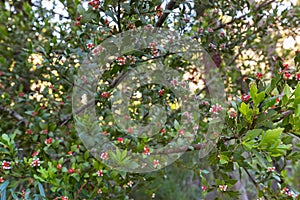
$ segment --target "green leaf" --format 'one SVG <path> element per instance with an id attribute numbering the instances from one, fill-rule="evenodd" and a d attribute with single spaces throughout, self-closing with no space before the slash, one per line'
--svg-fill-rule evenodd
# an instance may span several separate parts
<path id="1" fill-rule="evenodd" d="M 10 143 L 10 139 L 8 135 L 6 134 L 2 134 L 2 139 L 8 143 L 9 145 Z"/>
<path id="2" fill-rule="evenodd" d="M 285 128 L 276 128 L 278 129 L 268 130 L 266 132 L 265 139 L 271 141 L 269 140 L 274 140 L 279 138 L 282 133 L 284 129 Z"/>
<path id="3" fill-rule="evenodd" d="M 77 10 L 78 14 L 83 15 L 86 11 L 82 5 L 80 3 L 77 7 Z"/>
<path id="4" fill-rule="evenodd" d="M 180 125 L 177 120 L 174 120 L 174 127 L 177 131 L 178 130 L 180 129 Z"/>
<path id="5" fill-rule="evenodd" d="M 126 171 L 120 171 L 120 174 L 123 179 L 127 178 L 126 177 L 126 173 L 127 175 Z"/>
<path id="6" fill-rule="evenodd" d="M 258 146 L 263 149 L 267 149 L 271 147 L 272 145 L 277 144 L 277 145 L 281 142 L 275 140 L 279 140 L 280 137 L 284 129 L 285 128 L 276 128 L 278 129 L 268 130 L 262 134 L 262 137 L 260 142 Z"/>
<path id="7" fill-rule="evenodd" d="M 258 164 L 264 168 L 267 168 L 266 161 L 262 156 L 263 155 L 254 149 L 252 151 L 255 155 L 256 159 L 257 157 Z"/>
<path id="8" fill-rule="evenodd" d="M 221 155 L 220 158 L 220 164 L 223 164 L 221 165 L 226 164 L 227 164 L 229 160 L 228 156 L 224 155 Z"/>
<path id="9" fill-rule="evenodd" d="M 243 138 L 243 141 L 252 140 L 254 139 L 261 134 L 263 130 L 261 129 L 252 129 L 254 130 L 249 130 Z"/>
<path id="10" fill-rule="evenodd" d="M 257 88 L 255 84 L 253 82 L 250 86 L 250 95 L 252 98 L 253 99 L 257 98 L 256 97 L 257 92 Z"/>
<path id="11" fill-rule="evenodd" d="M 257 105 L 264 100 L 265 96 L 265 92 L 264 91 L 257 94 L 255 100 L 254 98 L 254 103 Z"/>
<path id="12" fill-rule="evenodd" d="M 84 154 L 84 158 L 86 161 L 89 157 L 89 151 L 86 151 Z"/>
<path id="13" fill-rule="evenodd" d="M 295 98 L 300 98 L 300 83 L 298 83 L 294 92 Z"/>
<path id="14" fill-rule="evenodd" d="M 1 194 L 1 200 L 7 200 L 6 197 L 6 189 L 2 191 Z"/>
<path id="15" fill-rule="evenodd" d="M 239 108 L 239 110 L 245 117 L 247 121 L 247 122 L 251 123 L 252 121 L 253 110 L 249 108 L 250 106 L 251 105 L 246 104 L 243 102 L 242 102 Z"/>
<path id="16" fill-rule="evenodd" d="M 298 117 L 300 116 L 300 104 L 297 104 L 297 107 L 295 111 L 295 116 Z"/>
<path id="17" fill-rule="evenodd" d="M 286 95 L 288 97 L 292 96 L 291 95 L 291 90 L 288 84 L 286 84 L 284 88 L 284 95 Z"/>
<path id="18" fill-rule="evenodd" d="M 249 141 L 242 142 L 242 144 L 247 151 L 249 151 L 253 148 L 254 144 L 254 141 L 253 140 L 249 140 Z"/>
<path id="19" fill-rule="evenodd" d="M 45 192 L 43 186 L 40 182 L 38 182 L 38 186 L 40 193 L 40 195 L 44 198 L 46 198 Z"/>
<path id="20" fill-rule="evenodd" d="M 14 200 L 18 200 L 19 199 L 16 194 L 14 190 L 12 189 L 9 190 Z"/>
<path id="21" fill-rule="evenodd" d="M 0 187 L 0 192 L 3 192 L 6 188 L 8 186 L 9 182 L 7 179 L 6 181 L 1 184 Z"/>
<path id="22" fill-rule="evenodd" d="M 34 179 L 38 180 L 42 182 L 46 182 L 44 179 L 35 174 L 34 175 Z"/>

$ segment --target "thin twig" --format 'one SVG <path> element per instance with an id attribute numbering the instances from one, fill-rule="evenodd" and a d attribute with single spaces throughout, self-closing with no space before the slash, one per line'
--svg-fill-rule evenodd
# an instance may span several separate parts
<path id="1" fill-rule="evenodd" d="M 77 192 L 75 197 L 74 200 L 78 199 L 78 197 L 83 188 L 87 183 L 88 182 L 86 182 L 82 184 L 80 188 Z"/>
<path id="2" fill-rule="evenodd" d="M 9 115 L 14 117 L 15 118 L 19 121 L 24 123 L 27 124 L 28 120 L 23 117 L 15 111 L 7 108 L 1 105 L 0 106 L 0 110 L 5 111 L 3 112 L 8 112 Z"/>
<path id="3" fill-rule="evenodd" d="M 248 13 L 245 14 L 237 18 L 233 18 L 230 22 L 222 24 L 219 26 L 213 29 L 215 31 L 219 30 L 219 29 L 223 28 L 227 25 L 233 24 L 235 22 L 239 20 L 241 20 L 246 17 L 247 17 Z M 256 8 L 255 7 L 254 12 L 256 12 L 264 8 L 274 2 L 275 2 L 275 0 L 271 0 L 271 1 L 263 3 Z"/>
<path id="4" fill-rule="evenodd" d="M 289 110 L 285 111 L 281 113 L 282 115 L 277 119 L 273 120 L 273 122 L 279 122 L 280 121 L 286 117 L 294 112 L 293 110 Z"/>
<path id="5" fill-rule="evenodd" d="M 259 185 L 249 172 L 245 167 L 242 167 L 247 174 L 251 181 L 255 186 L 257 190 L 259 189 Z M 267 196 L 266 198 L 265 194 L 262 195 L 265 197 L 263 198 L 267 200 Z"/>

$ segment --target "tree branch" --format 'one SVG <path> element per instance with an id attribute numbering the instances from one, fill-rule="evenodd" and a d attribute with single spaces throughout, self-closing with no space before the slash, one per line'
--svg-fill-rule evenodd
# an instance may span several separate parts
<path id="1" fill-rule="evenodd" d="M 169 12 L 165 13 L 163 13 L 163 14 L 158 20 L 155 25 L 155 27 L 162 27 L 163 24 L 167 18 L 169 14 Z M 176 8 L 176 1 L 172 0 L 166 5 L 166 10 L 172 10 Z"/>
<path id="2" fill-rule="evenodd" d="M 118 30 L 120 34 L 122 32 L 121 21 L 121 11 L 120 0 L 118 2 L 117 9 L 118 7 L 117 16 L 117 21 L 118 29 L 120 30 Z"/>
<path id="3" fill-rule="evenodd" d="M 9 115 L 13 117 L 19 121 L 24 123 L 27 124 L 28 120 L 23 117 L 15 111 L 13 110 L 11 110 L 1 105 L 0 104 L 0 109 L 1 111 L 8 112 Z"/>
<path id="4" fill-rule="evenodd" d="M 293 110 L 289 110 L 285 111 L 281 113 L 282 115 L 277 119 L 273 120 L 273 122 L 279 122 L 280 121 L 286 117 L 294 112 Z"/>

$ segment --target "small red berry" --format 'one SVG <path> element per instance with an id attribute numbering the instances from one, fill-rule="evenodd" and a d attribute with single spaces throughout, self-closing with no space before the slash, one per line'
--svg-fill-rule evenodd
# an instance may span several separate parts
<path id="1" fill-rule="evenodd" d="M 117 139 L 118 143 L 123 143 L 124 141 L 124 139 L 120 137 Z"/>
<path id="2" fill-rule="evenodd" d="M 107 131 L 103 131 L 103 135 L 107 135 L 109 133 Z"/>
<path id="3" fill-rule="evenodd" d="M 80 21 L 82 19 L 82 15 L 80 15 L 75 19 L 78 21 Z"/>
<path id="4" fill-rule="evenodd" d="M 24 92 L 20 92 L 19 95 L 19 97 L 24 97 Z"/>
<path id="5" fill-rule="evenodd" d="M 285 79 L 289 79 L 291 76 L 292 75 L 288 72 L 286 72 L 285 71 L 284 76 Z"/>
<path id="6" fill-rule="evenodd" d="M 32 112 L 32 116 L 34 116 L 38 115 L 38 112 Z"/>
<path id="7" fill-rule="evenodd" d="M 48 138 L 47 140 L 46 138 L 45 144 L 49 145 L 50 144 L 52 143 L 52 138 Z"/>
<path id="8" fill-rule="evenodd" d="M 109 98 L 110 97 L 110 93 L 108 92 L 102 92 L 101 97 L 105 98 Z"/>
<path id="9" fill-rule="evenodd" d="M 163 134 L 167 132 L 166 131 L 163 127 L 163 129 L 160 130 L 162 131 L 159 131 Z"/>
<path id="10" fill-rule="evenodd" d="M 242 95 L 242 100 L 243 102 L 247 102 L 250 98 L 250 95 L 244 95 L 246 94 Z"/>
<path id="11" fill-rule="evenodd" d="M 71 174 L 73 174 L 75 170 L 73 168 L 69 168 L 71 169 L 68 169 L 68 173 Z"/>
<path id="12" fill-rule="evenodd" d="M 109 25 L 109 21 L 106 19 L 105 18 L 104 22 L 107 27 Z"/>
<path id="13" fill-rule="evenodd" d="M 184 134 L 184 130 L 181 129 L 178 131 L 180 136 L 183 136 Z"/>
<path id="14" fill-rule="evenodd" d="M 158 92 L 159 96 L 163 96 L 164 94 L 164 90 L 162 89 L 161 88 Z"/>
<path id="15" fill-rule="evenodd" d="M 263 76 L 263 74 L 259 72 L 256 73 L 256 78 L 259 79 L 261 79 Z"/>
<path id="16" fill-rule="evenodd" d="M 60 170 L 62 169 L 62 164 L 59 164 L 55 167 Z"/>
<path id="17" fill-rule="evenodd" d="M 148 146 L 144 146 L 144 149 L 143 154 L 148 155 L 150 155 L 150 148 Z"/>

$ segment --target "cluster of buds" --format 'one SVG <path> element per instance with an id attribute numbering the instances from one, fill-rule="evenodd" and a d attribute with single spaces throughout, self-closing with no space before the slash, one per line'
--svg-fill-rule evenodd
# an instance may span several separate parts
<path id="1" fill-rule="evenodd" d="M 150 148 L 148 146 L 144 146 L 144 149 L 143 154 L 146 155 L 150 155 Z"/>
<path id="2" fill-rule="evenodd" d="M 151 50 L 152 55 L 157 56 L 158 56 L 158 52 L 159 54 L 158 50 L 158 46 L 157 42 L 150 42 L 149 45 L 149 47 Z"/>
<path id="3" fill-rule="evenodd" d="M 180 129 L 178 132 L 180 137 L 184 135 L 184 130 Z"/>
<path id="4" fill-rule="evenodd" d="M 80 22 L 82 18 L 82 15 L 80 15 L 76 18 L 75 25 L 76 26 L 80 26 L 81 23 Z"/>
<path id="5" fill-rule="evenodd" d="M 36 167 L 40 166 L 41 162 L 39 159 L 40 158 L 33 158 L 32 162 L 30 164 L 31 167 Z"/>
<path id="6" fill-rule="evenodd" d="M 227 190 L 228 186 L 226 185 L 219 185 L 220 192 L 221 191 L 223 192 Z"/>
<path id="7" fill-rule="evenodd" d="M 229 117 L 230 119 L 234 119 L 237 115 L 238 114 L 234 111 L 230 111 L 229 113 Z"/>
<path id="8" fill-rule="evenodd" d="M 129 24 L 128 22 L 127 28 L 130 29 L 136 29 L 136 27 L 134 23 L 130 22 Z"/>
<path id="9" fill-rule="evenodd" d="M 256 78 L 259 79 L 261 79 L 263 77 L 263 73 L 259 72 L 256 73 Z"/>
<path id="10" fill-rule="evenodd" d="M 86 45 L 88 49 L 90 49 L 94 48 L 94 44 L 93 43 L 89 43 Z"/>
<path id="11" fill-rule="evenodd" d="M 45 144 L 48 145 L 50 145 L 53 141 L 53 139 L 51 138 L 49 138 L 45 140 Z"/>
<path id="12" fill-rule="evenodd" d="M 216 105 L 212 105 L 209 111 L 210 112 L 214 114 L 218 114 L 219 113 L 223 110 L 222 106 L 217 103 Z"/>
<path id="13" fill-rule="evenodd" d="M 98 47 L 97 45 L 97 47 L 93 49 L 92 53 L 95 55 L 98 55 L 99 53 L 104 51 L 104 47 L 103 47 L 99 45 Z"/>
<path id="14" fill-rule="evenodd" d="M 293 78 L 291 70 L 289 64 L 285 64 L 287 63 L 283 64 L 282 68 L 279 69 L 279 73 L 281 73 L 282 74 L 284 79 L 288 80 Z M 294 78 L 298 81 L 300 81 L 300 73 L 295 73 L 294 76 Z"/>
<path id="15" fill-rule="evenodd" d="M 153 163 L 153 167 L 156 168 L 160 165 L 160 164 L 159 160 L 154 160 Z"/>
<path id="16" fill-rule="evenodd" d="M 161 17 L 163 13 L 161 5 L 160 5 L 156 7 L 156 15 L 159 17 Z"/>
<path id="17" fill-rule="evenodd" d="M 103 161 L 104 160 L 108 158 L 108 154 L 109 153 L 105 152 L 101 154 L 100 157 Z"/>
<path id="18" fill-rule="evenodd" d="M 118 137 L 120 138 L 117 138 L 117 142 L 123 144 L 124 143 L 124 139 L 122 137 Z"/>
<path id="19" fill-rule="evenodd" d="M 130 55 L 127 56 L 127 57 L 131 65 L 132 63 L 132 65 L 135 64 L 136 60 L 136 58 L 134 56 Z"/>
<path id="20" fill-rule="evenodd" d="M 268 167 L 267 171 L 270 172 L 274 172 L 276 168 L 274 167 Z"/>
<path id="21" fill-rule="evenodd" d="M 119 56 L 121 57 L 117 57 L 116 61 L 118 65 L 123 66 L 121 65 L 125 65 L 126 61 L 126 57 L 124 56 Z"/>
<path id="22" fill-rule="evenodd" d="M 11 166 L 11 162 L 7 161 L 4 160 L 2 163 L 2 167 L 4 170 L 8 170 L 12 168 Z"/>
<path id="23" fill-rule="evenodd" d="M 297 198 L 297 195 L 290 190 L 289 188 L 285 187 L 279 192 L 282 194 L 286 195 L 290 197 L 294 197 Z"/>
<path id="24" fill-rule="evenodd" d="M 215 47 L 217 46 L 212 43 L 210 43 L 209 46 L 211 48 L 214 50 L 218 49 Z"/>
<path id="25" fill-rule="evenodd" d="M 243 94 L 241 98 L 243 102 L 247 102 L 250 98 L 250 95 Z"/>
<path id="26" fill-rule="evenodd" d="M 88 4 L 93 7 L 94 10 L 98 9 L 100 5 L 100 0 L 93 0 L 88 3 Z"/>
<path id="27" fill-rule="evenodd" d="M 102 177 L 103 175 L 103 170 L 98 170 L 97 173 L 97 175 Z"/>
<path id="28" fill-rule="evenodd" d="M 110 97 L 110 92 L 105 92 L 107 91 L 103 92 L 102 91 L 101 96 L 102 98 L 106 98 L 106 99 Z"/>

